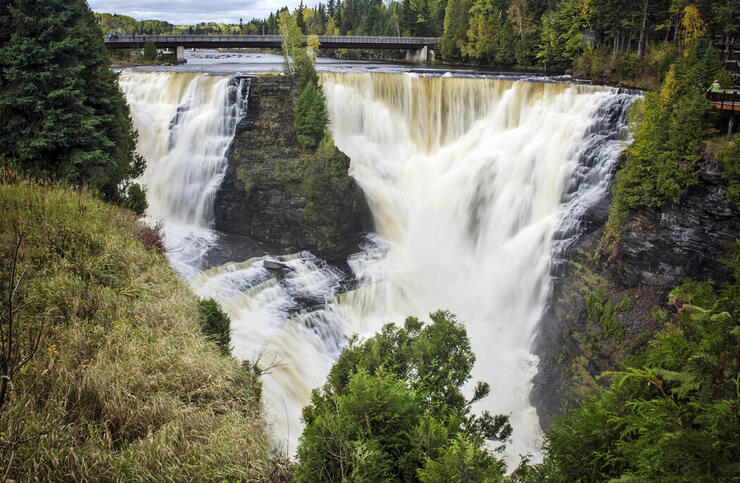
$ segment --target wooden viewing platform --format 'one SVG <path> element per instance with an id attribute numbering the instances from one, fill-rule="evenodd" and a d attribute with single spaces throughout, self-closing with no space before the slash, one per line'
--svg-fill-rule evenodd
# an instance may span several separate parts
<path id="1" fill-rule="evenodd" d="M 719 89 L 721 90 L 707 92 L 707 98 L 713 107 L 722 111 L 727 111 L 729 114 L 727 136 L 731 135 L 734 130 L 736 112 L 740 111 L 740 90 L 734 89 Z"/>
<path id="2" fill-rule="evenodd" d="M 740 90 L 730 89 L 721 89 L 717 91 L 709 91 L 707 94 L 707 98 L 714 107 L 721 110 L 740 111 Z"/>

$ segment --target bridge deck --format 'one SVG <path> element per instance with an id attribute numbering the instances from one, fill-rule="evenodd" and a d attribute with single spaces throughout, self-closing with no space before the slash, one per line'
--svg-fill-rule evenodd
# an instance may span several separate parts
<path id="1" fill-rule="evenodd" d="M 280 48 L 282 44 L 282 36 L 276 35 L 229 35 L 225 36 L 207 35 L 152 35 L 144 37 L 140 35 L 119 35 L 112 38 L 104 37 L 106 47 L 110 49 L 121 49 L 142 48 L 145 42 L 150 40 L 154 42 L 158 48 L 173 48 L 181 46 L 187 48 Z M 353 49 L 409 49 L 413 50 L 425 47 L 433 48 L 438 45 L 440 39 L 433 37 L 384 37 L 362 36 L 319 36 L 320 47 L 334 49 L 340 48 Z M 304 35 L 304 44 L 307 39 Z"/>

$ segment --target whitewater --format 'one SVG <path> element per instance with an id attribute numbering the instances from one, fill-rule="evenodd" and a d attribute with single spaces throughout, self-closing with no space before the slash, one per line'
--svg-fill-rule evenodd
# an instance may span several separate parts
<path id="1" fill-rule="evenodd" d="M 263 397 L 276 432 L 291 455 L 301 432 L 300 410 L 309 400 L 311 390 L 321 385 L 350 335 L 370 336 L 388 322 L 402 322 L 408 314 L 423 317 L 439 309 L 452 311 L 466 326 L 476 358 L 471 386 L 480 379 L 491 384 L 492 394 L 474 409 L 509 414 L 514 431 L 506 452 L 508 462 L 516 465 L 519 455 L 531 454 L 536 462 L 541 435 L 537 414 L 529 399 L 538 361 L 531 348 L 538 323 L 546 307 L 552 265 L 578 235 L 583 215 L 606 196 L 624 140 L 627 109 L 634 96 L 606 87 L 524 80 L 444 77 L 427 75 L 368 73 L 322 73 L 321 77 L 335 143 L 351 160 L 350 174 L 364 191 L 373 215 L 376 230 L 348 261 L 358 288 L 342 293 L 343 272 L 307 252 L 238 260 L 205 269 L 199 260 L 219 238 L 211 228 L 213 199 L 225 172 L 228 147 L 247 106 L 249 79 L 191 73 L 122 73 L 120 80 L 140 135 L 139 150 L 149 163 L 141 181 L 146 185 L 150 221 L 162 224 L 169 258 L 199 297 L 214 297 L 231 316 L 233 355 L 272 367 L 263 378 Z M 294 270 L 278 278 L 261 264 L 266 259 L 280 260 Z M 296 300 L 309 298 L 323 303 L 296 311 Z"/>

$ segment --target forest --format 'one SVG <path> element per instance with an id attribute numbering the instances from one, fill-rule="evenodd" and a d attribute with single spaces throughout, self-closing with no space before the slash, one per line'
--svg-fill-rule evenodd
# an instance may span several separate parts
<path id="1" fill-rule="evenodd" d="M 556 72 L 570 69 L 585 77 L 621 80 L 655 76 L 655 72 L 671 62 L 677 51 L 694 38 L 708 34 L 728 39 L 740 35 L 740 6 L 734 1 L 642 0 L 389 0 L 330 0 L 310 8 L 301 4 L 291 12 L 305 35 L 343 35 L 440 36 L 439 58 L 446 63 L 469 63 L 474 65 L 546 70 Z M 190 26 L 175 26 L 163 21 L 147 20 L 139 21 L 122 15 L 96 14 L 103 32 L 166 34 L 279 34 L 279 14 L 289 9 L 285 6 L 264 19 L 251 19 L 240 24 L 203 23 Z M 644 87 L 658 87 L 653 83 Z"/>

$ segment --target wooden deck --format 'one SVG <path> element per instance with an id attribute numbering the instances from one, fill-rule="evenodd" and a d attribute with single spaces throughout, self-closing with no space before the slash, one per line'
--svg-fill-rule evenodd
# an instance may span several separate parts
<path id="1" fill-rule="evenodd" d="M 707 98 L 714 107 L 721 110 L 734 111 L 740 111 L 740 90 L 732 89 L 722 89 L 718 91 L 711 91 L 707 93 Z"/>

